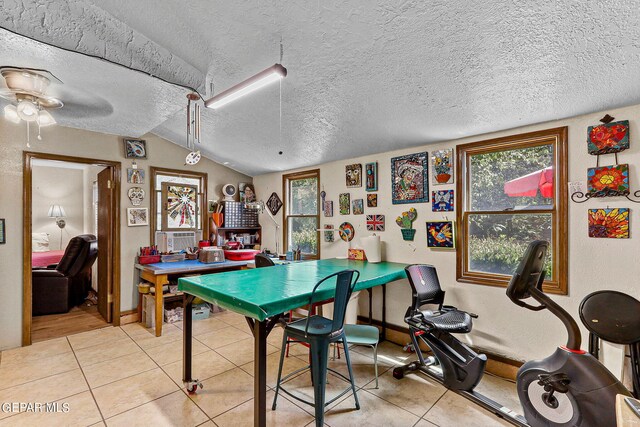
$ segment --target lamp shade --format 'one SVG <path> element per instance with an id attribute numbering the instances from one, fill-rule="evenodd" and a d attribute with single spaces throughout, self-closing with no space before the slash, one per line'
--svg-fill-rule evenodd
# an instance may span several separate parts
<path id="1" fill-rule="evenodd" d="M 60 205 L 51 205 L 48 212 L 48 217 L 55 218 L 66 217 L 66 214 L 64 208 Z"/>

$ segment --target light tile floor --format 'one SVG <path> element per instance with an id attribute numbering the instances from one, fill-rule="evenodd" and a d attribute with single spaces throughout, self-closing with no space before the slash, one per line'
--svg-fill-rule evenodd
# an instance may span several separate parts
<path id="1" fill-rule="evenodd" d="M 182 384 L 182 332 L 180 323 L 165 326 L 159 339 L 139 324 L 111 327 L 37 343 L 32 346 L 0 352 L 0 402 L 55 402 L 69 404 L 69 412 L 47 413 L 11 413 L 0 409 L 0 426 L 148 426 L 251 426 L 253 422 L 253 355 L 251 335 L 243 318 L 230 312 L 224 312 L 194 323 L 193 370 L 205 387 L 189 397 Z M 412 361 L 415 355 L 404 353 L 400 346 L 385 342 L 379 346 L 379 389 L 375 388 L 372 351 L 365 347 L 354 347 L 351 352 L 361 410 L 355 411 L 353 397 L 349 394 L 335 402 L 326 413 L 325 422 L 327 426 L 496 426 L 509 424 L 425 376 L 412 374 L 399 381 L 392 377 L 392 367 Z M 276 412 L 271 409 L 283 330 L 276 328 L 268 338 L 268 426 L 314 426 L 313 409 L 281 394 Z M 479 389 L 518 410 L 515 384 L 486 375 Z M 285 374 L 308 364 L 307 348 L 294 344 L 284 366 Z M 313 391 L 309 374 L 303 373 L 289 382 L 289 390 L 312 401 Z M 326 398 L 337 395 L 347 384 L 337 377 L 330 375 Z M 343 358 L 329 363 L 338 371 L 346 372 Z"/>

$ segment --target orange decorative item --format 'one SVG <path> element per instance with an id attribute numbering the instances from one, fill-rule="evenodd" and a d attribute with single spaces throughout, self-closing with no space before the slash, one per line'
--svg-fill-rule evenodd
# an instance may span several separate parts
<path id="1" fill-rule="evenodd" d="M 348 259 L 351 260 L 363 261 L 366 260 L 366 256 L 364 250 L 360 249 L 348 249 Z"/>
<path id="2" fill-rule="evenodd" d="M 221 213 L 212 213 L 211 216 L 217 227 L 221 227 L 223 223 L 224 215 Z"/>

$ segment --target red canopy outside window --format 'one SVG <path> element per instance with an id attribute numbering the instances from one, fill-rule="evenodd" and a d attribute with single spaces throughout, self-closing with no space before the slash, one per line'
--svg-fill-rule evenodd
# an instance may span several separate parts
<path id="1" fill-rule="evenodd" d="M 535 197 L 539 189 L 542 196 L 546 198 L 552 198 L 554 195 L 553 181 L 554 177 L 554 170 L 552 166 L 546 168 L 529 174 L 509 181 L 504 184 L 504 192 L 511 197 Z"/>

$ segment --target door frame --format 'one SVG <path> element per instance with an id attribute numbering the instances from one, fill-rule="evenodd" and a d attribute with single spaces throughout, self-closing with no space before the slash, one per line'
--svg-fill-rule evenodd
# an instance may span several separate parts
<path id="1" fill-rule="evenodd" d="M 32 173 L 33 159 L 73 162 L 112 168 L 114 181 L 113 186 L 115 206 L 112 224 L 113 250 L 115 256 L 111 258 L 112 266 L 113 296 L 113 326 L 120 326 L 120 294 L 121 260 L 120 239 L 121 171 L 121 162 L 111 161 L 92 158 L 84 158 L 46 153 L 23 151 L 23 158 L 23 285 L 22 336 L 22 346 L 31 345 L 32 309 L 32 261 L 31 257 L 32 245 Z"/>

